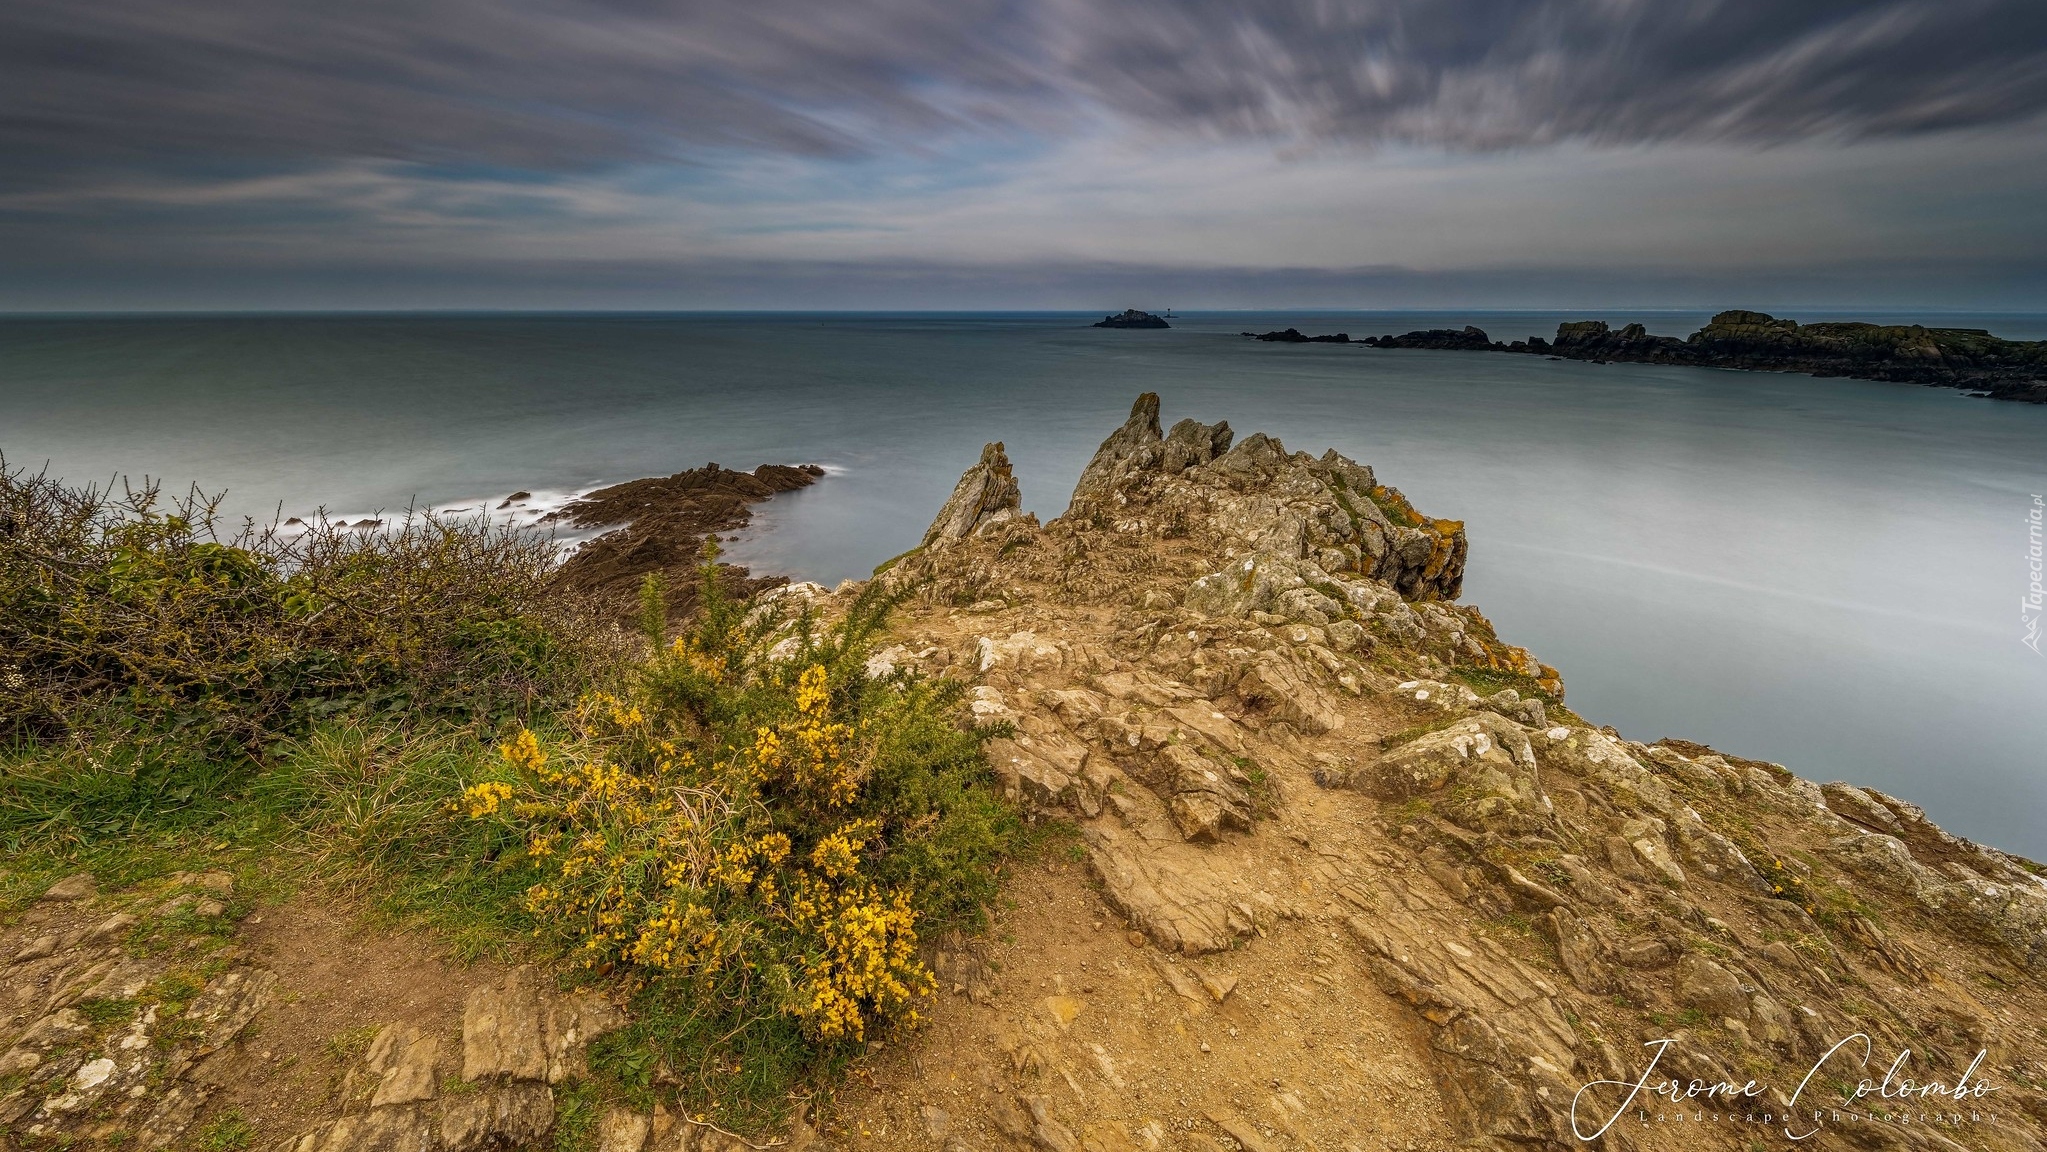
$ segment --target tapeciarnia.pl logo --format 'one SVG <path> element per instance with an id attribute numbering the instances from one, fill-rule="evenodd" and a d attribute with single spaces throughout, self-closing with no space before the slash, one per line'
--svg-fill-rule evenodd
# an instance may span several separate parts
<path id="1" fill-rule="evenodd" d="M 2027 518 L 2028 537 L 2027 561 L 2029 573 L 2029 583 L 2021 607 L 2021 643 L 2041 655 L 2041 631 L 2043 605 L 2047 605 L 2047 587 L 2043 587 L 2043 571 L 2047 571 L 2047 561 L 2043 561 L 2043 515 L 2047 510 L 2042 494 L 2034 494 Z"/>

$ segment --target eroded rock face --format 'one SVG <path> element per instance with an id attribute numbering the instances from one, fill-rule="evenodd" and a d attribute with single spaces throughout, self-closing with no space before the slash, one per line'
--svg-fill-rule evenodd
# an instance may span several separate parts
<path id="1" fill-rule="evenodd" d="M 963 474 L 950 497 L 923 537 L 922 546 L 926 547 L 976 534 L 988 527 L 1021 516 L 1020 489 L 1001 442 L 986 444 L 978 463 Z"/>

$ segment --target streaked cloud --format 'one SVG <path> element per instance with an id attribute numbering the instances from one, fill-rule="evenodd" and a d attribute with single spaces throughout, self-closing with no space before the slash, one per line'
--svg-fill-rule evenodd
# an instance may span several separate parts
<path id="1" fill-rule="evenodd" d="M 2032 0 L 1263 0 L 752 0 L 476 0 L 338 5 L 298 0 L 12 0 L 0 21 L 0 300 L 30 296 L 38 276 L 152 268 L 410 267 L 437 260 L 451 277 L 495 267 L 661 262 L 677 268 L 801 265 L 1189 268 L 1455 271 L 1536 267 L 1649 271 L 1674 263 L 1761 273 L 1802 263 L 2009 261 L 2047 256 L 2047 8 Z"/>

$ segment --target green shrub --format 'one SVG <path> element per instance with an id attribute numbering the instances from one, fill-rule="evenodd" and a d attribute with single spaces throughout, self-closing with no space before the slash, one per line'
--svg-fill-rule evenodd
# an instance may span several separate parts
<path id="1" fill-rule="evenodd" d="M 557 550 L 549 538 L 488 523 L 421 512 L 376 531 L 353 530 L 320 518 L 296 531 L 248 526 L 222 540 L 215 500 L 197 495 L 167 503 L 153 485 L 122 492 L 70 488 L 44 475 L 29 475 L 0 461 L 0 739 L 48 741 L 104 732 L 131 744 L 174 744 L 219 755 L 254 752 L 279 735 L 302 731 L 320 719 L 343 713 L 495 720 L 569 698 L 618 650 L 617 641 L 577 600 L 553 589 Z"/>

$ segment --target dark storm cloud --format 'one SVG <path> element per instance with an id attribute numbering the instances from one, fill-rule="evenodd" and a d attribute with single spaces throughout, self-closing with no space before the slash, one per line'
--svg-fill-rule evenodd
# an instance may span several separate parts
<path id="1" fill-rule="evenodd" d="M 909 148 L 965 130 L 1006 126 L 1045 131 L 1095 108 L 1166 131 L 1297 144 L 1409 141 L 1490 150 L 1574 138 L 1621 143 L 1676 139 L 1771 143 L 1816 136 L 1862 137 L 1994 124 L 2034 116 L 2047 104 L 2047 5 L 2037 0 L 1743 0 L 833 0 L 583 0 L 439 0 L 433 3 L 334 3 L 330 0 L 13 0 L 0 7 L 0 187 L 49 186 L 134 169 L 193 176 L 369 159 L 551 171 L 680 158 L 721 145 L 820 156 Z"/>

